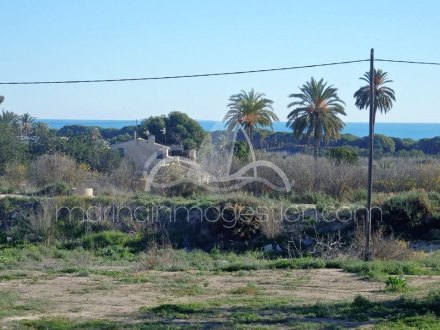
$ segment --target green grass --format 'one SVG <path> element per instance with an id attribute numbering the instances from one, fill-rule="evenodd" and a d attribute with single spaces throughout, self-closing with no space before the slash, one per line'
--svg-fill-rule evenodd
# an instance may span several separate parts
<path id="1" fill-rule="evenodd" d="M 428 313 L 429 314 L 414 316 L 393 318 L 395 319 L 379 322 L 375 327 L 375 329 L 380 330 L 386 330 L 390 329 L 401 330 L 415 330 L 419 329 L 430 330 L 435 330 L 439 329 L 440 318 L 434 314 Z"/>
<path id="2" fill-rule="evenodd" d="M 0 282 L 3 281 L 10 280 L 23 279 L 28 277 L 28 274 L 24 272 L 20 271 L 15 271 L 17 272 L 12 272 L 4 273 L 0 274 Z"/>
<path id="3" fill-rule="evenodd" d="M 43 318 L 38 320 L 26 320 L 20 322 L 20 329 L 45 330 L 71 330 L 75 329 L 88 330 L 96 329 L 109 330 L 116 330 L 121 328 L 121 324 L 116 322 L 109 321 L 103 320 L 98 320 L 82 322 L 77 322 L 67 319 L 62 318 L 52 319 Z"/>
<path id="4" fill-rule="evenodd" d="M 51 304 L 44 299 L 28 298 L 22 298 L 18 293 L 7 290 L 0 290 L 0 317 L 7 317 L 27 314 L 29 312 L 44 312 L 50 308 Z"/>
<path id="5" fill-rule="evenodd" d="M 144 312 L 148 311 L 166 318 L 188 318 L 190 314 L 202 313 L 206 313 L 206 310 L 204 309 L 202 304 L 192 303 L 194 304 L 164 304 L 151 308 L 146 309 L 141 307 L 141 311 Z"/>
<path id="6" fill-rule="evenodd" d="M 393 261 L 386 261 L 376 260 L 372 262 L 367 262 L 356 260 L 327 260 L 316 258 L 274 259 L 259 251 L 249 251 L 244 253 L 222 252 L 215 250 L 210 253 L 199 251 L 186 252 L 182 250 L 166 249 L 157 253 L 162 253 L 158 263 L 143 269 L 152 269 L 162 271 L 180 271 L 193 270 L 227 272 L 235 273 L 266 269 L 305 269 L 336 268 L 362 276 L 371 280 L 384 281 L 391 275 L 401 276 L 408 275 L 440 275 L 440 252 L 433 253 L 428 256 L 413 260 Z M 70 273 L 78 273 L 78 276 L 87 276 L 87 272 L 94 273 L 97 267 L 103 272 L 105 268 L 112 269 L 114 265 L 123 266 L 138 265 L 141 270 L 148 257 L 145 253 L 136 254 L 128 253 L 126 249 L 113 245 L 89 251 L 81 247 L 72 250 L 60 249 L 56 246 L 32 245 L 23 245 L 15 247 L 0 247 L 0 269 L 20 269 L 22 265 L 31 265 L 33 269 L 47 271 L 48 269 L 41 267 L 41 261 L 52 259 L 53 272 Z M 104 235 L 98 239 L 113 243 L 121 236 Z M 143 280 L 139 279 L 126 279 L 130 280 Z"/>

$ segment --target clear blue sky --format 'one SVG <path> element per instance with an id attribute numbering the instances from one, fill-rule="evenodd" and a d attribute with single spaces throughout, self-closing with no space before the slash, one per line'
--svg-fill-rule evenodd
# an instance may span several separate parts
<path id="1" fill-rule="evenodd" d="M 204 0 L 96 1 L 79 0 L 73 1 L 15 0 L 1 2 L 0 65 L 0 81 L 63 80 L 156 76 L 229 71 L 301 65 L 368 58 L 370 48 L 374 46 L 377 58 L 419 60 L 440 62 L 440 2 L 435 0 L 405 1 L 330 1 Z M 4 109 L 19 113 L 28 112 L 40 118 L 81 119 L 135 119 L 180 110 L 197 119 L 223 119 L 229 95 L 253 87 L 275 101 L 274 108 L 281 120 L 286 120 L 288 96 L 312 76 L 325 79 L 336 86 L 347 105 L 347 121 L 367 121 L 367 112 L 360 112 L 354 107 L 353 92 L 362 84 L 358 79 L 368 68 L 368 62 L 334 67 L 234 76 L 191 79 L 103 84 L 29 86 L 0 86 L 0 94 L 5 96 Z M 440 106 L 438 100 L 440 67 L 377 63 L 390 74 L 398 101 L 389 114 L 378 119 L 383 122 L 440 122 Z"/>

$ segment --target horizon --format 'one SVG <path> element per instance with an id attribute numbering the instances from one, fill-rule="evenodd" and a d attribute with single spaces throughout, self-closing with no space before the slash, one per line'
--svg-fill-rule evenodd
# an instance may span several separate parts
<path id="1" fill-rule="evenodd" d="M 414 140 L 418 140 L 426 138 L 431 139 L 440 136 L 440 123 L 382 123 L 378 122 L 375 129 L 376 134 L 381 134 L 389 137 L 402 138 L 409 138 Z M 103 129 L 107 129 L 111 128 L 120 129 L 124 127 L 134 126 L 141 123 L 141 120 L 102 120 L 96 119 L 92 120 L 70 119 L 36 119 L 39 121 L 48 124 L 49 128 L 60 129 L 65 126 L 80 126 L 99 127 Z M 348 134 L 360 137 L 364 137 L 368 135 L 368 122 L 345 122 L 346 126 L 342 129 L 341 134 Z M 210 132 L 221 131 L 226 129 L 223 121 L 207 120 L 203 120 L 195 119 L 205 132 Z M 287 127 L 285 121 L 273 122 L 273 127 L 262 128 L 273 132 L 288 133 L 292 130 Z M 407 126 L 413 125 L 412 128 Z"/>
<path id="2" fill-rule="evenodd" d="M 86 118 L 45 118 L 35 117 L 36 121 L 47 120 L 54 120 L 89 121 L 106 121 L 125 122 L 123 121 L 132 122 L 136 122 L 136 120 L 141 121 L 149 117 L 134 119 L 135 120 L 129 119 L 118 118 L 112 119 L 108 119 Z M 440 120 L 439 122 L 386 122 L 376 121 L 376 123 L 383 124 L 425 124 L 432 125 L 440 124 Z M 223 122 L 223 120 L 208 119 L 196 118 L 191 118 L 197 121 L 206 121 L 219 122 Z M 368 121 L 344 121 L 345 124 L 350 123 L 357 123 L 368 124 Z M 288 121 L 280 120 L 278 121 L 273 121 L 273 123 L 284 123 Z M 166 115 L 167 113 L 162 114 Z"/>

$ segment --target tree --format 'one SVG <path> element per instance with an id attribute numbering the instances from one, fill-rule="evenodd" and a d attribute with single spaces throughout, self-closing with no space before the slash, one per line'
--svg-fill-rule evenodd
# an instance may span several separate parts
<path id="1" fill-rule="evenodd" d="M 15 128 L 16 128 L 19 120 L 19 116 L 15 113 L 10 111 L 6 111 L 2 110 L 2 112 L 0 116 L 0 124 L 9 126 Z"/>
<path id="2" fill-rule="evenodd" d="M 182 112 L 175 111 L 168 114 L 168 116 L 152 116 L 142 121 L 140 129 L 140 136 L 146 137 L 146 133 L 154 135 L 158 143 L 169 145 L 182 145 L 186 150 L 200 147 L 206 135 L 206 134 L 198 122 Z"/>
<path id="3" fill-rule="evenodd" d="M 4 169 L 6 164 L 11 163 L 19 163 L 26 158 L 26 145 L 22 143 L 17 135 L 16 130 L 8 125 L 0 124 L 0 173 L 2 173 Z"/>
<path id="4" fill-rule="evenodd" d="M 350 164 L 355 164 L 358 160 L 358 155 L 356 151 L 347 148 L 341 147 L 337 147 L 330 149 L 328 152 L 328 157 L 332 160 L 338 165 L 345 163 Z"/>
<path id="5" fill-rule="evenodd" d="M 375 98 L 373 106 L 374 112 L 374 122 L 378 108 L 382 113 L 386 113 L 391 110 L 394 101 L 396 101 L 395 96 L 394 90 L 384 85 L 393 81 L 388 79 L 388 74 L 380 69 L 374 69 L 374 92 Z M 370 86 L 371 76 L 370 72 L 366 72 L 363 77 L 358 78 L 368 83 L 364 86 L 363 86 L 356 91 L 354 95 L 355 100 L 355 104 L 360 110 L 365 109 L 369 109 L 370 103 Z"/>
<path id="6" fill-rule="evenodd" d="M 310 81 L 305 83 L 300 89 L 301 93 L 288 95 L 290 98 L 299 99 L 288 104 L 288 108 L 295 108 L 289 113 L 287 126 L 293 130 L 294 136 L 299 140 L 304 134 L 308 145 L 313 135 L 314 143 L 314 154 L 315 160 L 318 156 L 319 143 L 324 139 L 327 144 L 331 138 L 337 140 L 344 125 L 343 121 L 337 115 L 346 115 L 344 108 L 345 103 L 337 96 L 337 89 L 324 83 L 323 79 L 317 81 L 312 77 Z"/>
<path id="7" fill-rule="evenodd" d="M 58 136 L 69 137 L 78 137 L 91 136 L 94 129 L 98 127 L 95 126 L 91 126 L 75 125 L 66 125 L 64 126 L 58 130 L 57 134 Z"/>
<path id="8" fill-rule="evenodd" d="M 35 117 L 31 116 L 29 113 L 25 113 L 19 117 L 19 121 L 21 126 L 21 133 L 25 136 L 29 136 L 32 132 L 33 126 L 35 121 Z"/>
<path id="9" fill-rule="evenodd" d="M 29 147 L 29 151 L 32 158 L 48 153 L 54 153 L 56 150 L 57 140 L 56 134 L 55 130 L 51 130 L 47 124 L 40 122 L 36 122 L 33 128 L 33 134 L 34 138 L 30 142 Z"/>
<path id="10" fill-rule="evenodd" d="M 242 90 L 239 94 L 232 95 L 229 99 L 228 110 L 223 120 L 225 121 L 228 130 L 232 130 L 239 126 L 243 127 L 251 140 L 252 141 L 254 127 L 272 127 L 272 123 L 279 120 L 272 107 L 273 101 L 269 99 L 265 98 L 265 94 L 259 93 L 252 89 L 248 93 Z"/>

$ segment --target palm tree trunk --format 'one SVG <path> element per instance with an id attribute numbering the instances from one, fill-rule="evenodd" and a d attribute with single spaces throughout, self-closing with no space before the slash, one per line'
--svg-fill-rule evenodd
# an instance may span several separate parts
<path id="1" fill-rule="evenodd" d="M 319 138 L 318 135 L 319 135 L 317 130 L 315 126 L 314 133 L 314 158 L 317 159 L 318 157 L 319 142 Z"/>
<path id="2" fill-rule="evenodd" d="M 249 126 L 248 132 L 250 143 L 253 144 L 253 127 L 251 126 Z"/>

